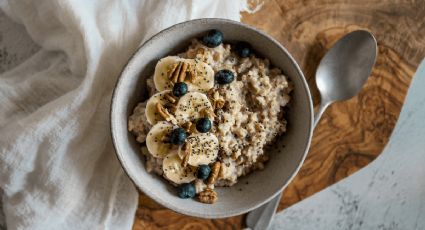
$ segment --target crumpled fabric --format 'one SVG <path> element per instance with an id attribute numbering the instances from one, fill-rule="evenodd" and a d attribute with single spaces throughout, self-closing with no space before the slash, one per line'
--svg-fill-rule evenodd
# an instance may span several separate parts
<path id="1" fill-rule="evenodd" d="M 127 177 L 116 158 L 110 137 L 109 112 L 112 91 L 119 74 L 129 58 L 143 42 L 159 31 L 176 23 L 196 18 L 215 17 L 239 20 L 241 10 L 246 9 L 246 2 L 237 0 L 180 0 L 176 1 L 158 0 L 46 0 L 28 1 L 1 0 L 0 7 L 11 18 L 24 26 L 30 36 L 42 49 L 20 65 L 0 75 L 0 186 L 3 191 L 3 205 L 8 229 L 130 229 L 133 223 L 138 194 L 134 186 Z"/>

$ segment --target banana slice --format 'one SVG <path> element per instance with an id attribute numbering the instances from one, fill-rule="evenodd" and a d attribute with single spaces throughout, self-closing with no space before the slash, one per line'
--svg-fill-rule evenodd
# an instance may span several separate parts
<path id="1" fill-rule="evenodd" d="M 185 60 L 177 56 L 167 56 L 167 57 L 160 59 L 157 63 L 155 68 L 154 77 L 154 82 L 155 88 L 159 91 L 167 90 L 172 89 L 173 85 L 168 76 L 169 68 L 174 64 L 179 62 L 180 61 Z"/>
<path id="2" fill-rule="evenodd" d="M 194 166 L 198 166 L 204 164 L 209 164 L 215 162 L 218 155 L 219 145 L 218 139 L 214 134 L 210 133 L 197 133 L 199 134 L 194 134 L 188 137 L 186 142 L 190 144 L 190 154 L 188 164 Z M 179 149 L 178 153 L 180 158 L 183 159 L 185 152 Z"/>
<path id="3" fill-rule="evenodd" d="M 170 90 L 167 90 L 157 93 L 150 97 L 146 104 L 146 109 L 145 111 L 147 120 L 149 124 L 153 125 L 160 121 L 162 121 L 166 120 L 176 125 L 176 121 L 174 117 L 170 113 L 168 117 L 169 118 L 164 118 L 160 113 L 158 110 L 158 103 L 162 106 L 163 106 L 170 103 L 169 99 L 167 99 L 166 95 L 171 93 L 171 91 Z"/>
<path id="4" fill-rule="evenodd" d="M 156 124 L 152 127 L 147 135 L 146 140 L 146 146 L 148 150 L 151 155 L 157 158 L 163 158 L 167 155 L 172 151 L 172 144 L 164 142 L 164 139 L 167 139 L 169 134 L 170 134 L 174 127 L 173 125 L 167 122 L 163 121 L 161 121 Z"/>
<path id="5" fill-rule="evenodd" d="M 206 111 L 213 111 L 212 106 L 208 98 L 205 94 L 197 92 L 189 92 L 180 98 L 177 104 L 177 108 L 175 112 L 175 117 L 180 125 L 181 124 L 202 117 Z"/>
<path id="6" fill-rule="evenodd" d="M 196 168 L 192 166 L 188 165 L 184 168 L 181 163 L 182 162 L 177 153 L 175 152 L 166 156 L 163 161 L 163 165 L 162 166 L 165 177 L 171 181 L 177 184 L 188 183 L 196 179 L 195 175 L 196 169 Z"/>
<path id="7" fill-rule="evenodd" d="M 192 59 L 186 59 L 186 60 L 191 66 L 194 70 L 196 75 L 193 79 L 189 79 L 187 80 L 188 86 L 189 91 L 193 91 L 206 92 L 212 88 L 214 87 L 214 71 L 211 66 L 205 63 L 198 60 Z"/>
<path id="8" fill-rule="evenodd" d="M 187 59 L 181 58 L 177 56 L 169 56 L 159 60 L 155 68 L 154 79 L 155 88 L 159 91 L 168 90 L 172 89 L 173 85 L 172 81 L 169 76 L 171 70 L 174 64 L 177 64 L 181 62 L 187 63 L 186 72 L 186 76 L 184 81 L 188 84 L 189 91 L 195 91 L 206 92 L 214 86 L 214 72 L 211 66 L 205 63 L 198 60 L 192 59 Z M 190 74 L 188 73 L 191 69 L 194 74 L 194 77 L 190 77 Z M 175 71 L 183 71 L 182 69 L 176 68 Z"/>

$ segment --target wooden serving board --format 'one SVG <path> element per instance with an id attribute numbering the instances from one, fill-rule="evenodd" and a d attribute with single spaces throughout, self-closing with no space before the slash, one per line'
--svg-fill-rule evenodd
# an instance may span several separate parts
<path id="1" fill-rule="evenodd" d="M 310 85 L 316 106 L 319 100 L 314 78 L 315 71 L 321 58 L 334 42 L 348 32 L 358 29 L 370 30 L 377 38 L 379 47 L 378 60 L 367 83 L 359 95 L 348 101 L 336 103 L 329 107 L 315 130 L 311 148 L 307 159 L 296 177 L 285 190 L 279 208 L 281 210 L 302 200 L 346 177 L 370 163 L 380 154 L 387 142 L 395 125 L 413 74 L 425 54 L 425 1 L 375 0 L 328 1 L 324 0 L 283 0 L 269 1 L 265 0 L 261 10 L 253 14 L 242 14 L 242 22 L 259 28 L 271 35 L 284 45 L 300 64 Z M 141 193 L 133 230 L 171 229 L 239 229 L 244 227 L 244 216 L 214 220 L 208 220 L 180 215 L 159 205 Z"/>

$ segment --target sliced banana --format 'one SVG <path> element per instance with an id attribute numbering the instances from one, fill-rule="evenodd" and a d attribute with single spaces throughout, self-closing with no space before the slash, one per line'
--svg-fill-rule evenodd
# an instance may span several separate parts
<path id="1" fill-rule="evenodd" d="M 177 63 L 183 59 L 177 56 L 167 56 L 167 57 L 160 59 L 157 63 L 155 69 L 154 78 L 154 82 L 155 88 L 159 91 L 167 90 L 168 89 L 172 89 L 173 85 L 168 76 L 169 69 L 173 64 Z"/>
<path id="2" fill-rule="evenodd" d="M 189 91 L 193 91 L 206 92 L 212 88 L 214 87 L 214 71 L 211 66 L 206 63 L 203 62 L 195 59 L 186 59 L 186 60 L 194 69 L 196 77 L 195 77 L 191 80 L 189 79 L 186 81 L 188 84 Z"/>
<path id="3" fill-rule="evenodd" d="M 163 166 L 162 164 L 164 174 L 166 178 L 173 182 L 177 184 L 188 183 L 196 179 L 195 175 L 196 169 L 196 168 L 192 166 L 188 165 L 185 167 L 182 166 L 182 160 L 181 160 L 176 152 L 175 152 L 166 156 L 163 161 Z"/>
<path id="4" fill-rule="evenodd" d="M 188 164 L 193 166 L 197 166 L 205 164 L 209 164 L 215 162 L 218 155 L 219 145 L 218 139 L 214 134 L 210 133 L 199 133 L 197 134 L 193 134 L 187 138 L 187 143 L 191 144 L 190 145 L 190 154 Z M 181 150 L 178 150 L 179 157 L 183 159 L 185 153 Z"/>
<path id="5" fill-rule="evenodd" d="M 192 59 L 187 59 L 181 58 L 177 56 L 169 56 L 159 60 L 155 68 L 154 79 L 155 88 L 159 91 L 168 90 L 172 89 L 173 85 L 172 81 L 168 75 L 170 74 L 170 70 L 174 64 L 178 64 L 180 62 L 184 62 L 188 64 L 186 71 L 193 70 L 194 77 L 190 77 L 190 74 L 186 74 L 184 82 L 188 83 L 189 91 L 195 91 L 206 92 L 214 86 L 214 72 L 211 66 L 205 63 L 198 60 Z"/>
<path id="6" fill-rule="evenodd" d="M 206 111 L 212 111 L 213 108 L 208 98 L 205 94 L 197 92 L 189 92 L 180 98 L 177 104 L 177 108 L 175 112 L 175 117 L 178 123 L 182 124 L 188 121 L 192 121 L 203 116 Z"/>
<path id="7" fill-rule="evenodd" d="M 163 158 L 167 155 L 172 151 L 172 144 L 166 142 L 163 140 L 166 140 L 173 129 L 174 127 L 171 123 L 163 121 L 160 121 L 152 127 L 147 135 L 146 140 L 146 145 L 148 150 L 151 155 L 157 158 Z"/>
<path id="8" fill-rule="evenodd" d="M 149 124 L 153 125 L 160 121 L 162 121 L 166 120 L 170 122 L 175 124 L 176 122 L 175 118 L 170 114 L 168 115 L 171 115 L 167 119 L 162 116 L 158 110 L 158 103 L 162 105 L 163 106 L 170 103 L 166 96 L 164 95 L 169 94 L 172 92 L 170 90 L 166 90 L 161 92 L 157 93 L 150 97 L 146 104 L 146 109 L 145 111 L 147 120 Z"/>

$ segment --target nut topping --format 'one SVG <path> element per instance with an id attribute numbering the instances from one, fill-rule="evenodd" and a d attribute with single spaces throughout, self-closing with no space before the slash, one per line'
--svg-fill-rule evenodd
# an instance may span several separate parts
<path id="1" fill-rule="evenodd" d="M 161 117 L 162 117 L 167 121 L 172 122 L 170 123 L 176 124 L 177 122 L 173 116 L 165 109 L 163 105 L 158 102 L 156 105 L 156 108 Z"/>
<path id="2" fill-rule="evenodd" d="M 212 204 L 216 202 L 218 200 L 217 193 L 213 190 L 209 188 L 206 188 L 203 192 L 199 193 L 198 197 L 199 201 L 203 203 Z"/>
<path id="3" fill-rule="evenodd" d="M 191 122 L 189 121 L 185 123 L 182 125 L 182 129 L 183 128 L 187 131 L 185 132 L 192 133 L 194 129 L 194 124 Z"/>
<path id="4" fill-rule="evenodd" d="M 188 73 L 191 82 L 193 82 L 194 78 L 196 77 L 195 72 L 192 67 L 192 66 L 185 62 L 181 62 L 183 61 L 171 65 L 168 72 L 168 77 L 171 81 L 172 83 L 183 82 L 186 80 L 186 77 Z"/>
<path id="5" fill-rule="evenodd" d="M 224 107 L 225 103 L 224 99 L 219 98 L 219 99 L 214 100 L 213 105 L 214 109 L 222 109 Z"/>
<path id="6" fill-rule="evenodd" d="M 168 93 L 163 96 L 169 101 L 174 104 L 175 103 L 177 102 L 177 99 L 169 93 Z"/>
<path id="7" fill-rule="evenodd" d="M 184 149 L 184 155 L 181 163 L 182 167 L 186 167 L 188 163 L 190 156 L 192 148 L 191 149 L 191 144 L 188 142 L 186 142 L 183 147 Z"/>
<path id="8" fill-rule="evenodd" d="M 200 115 L 204 117 L 208 117 L 210 120 L 214 120 L 214 119 L 216 116 L 213 110 L 211 109 L 204 108 L 204 110 L 203 108 L 200 112 Z"/>
<path id="9" fill-rule="evenodd" d="M 183 82 L 185 79 L 188 67 L 189 66 L 188 63 L 183 62 L 181 70 L 179 74 L 178 82 Z"/>
<path id="10" fill-rule="evenodd" d="M 216 181 L 218 177 L 220 171 L 221 163 L 218 161 L 217 161 L 213 164 L 210 176 L 208 179 L 207 184 L 215 184 Z"/>
<path id="11" fill-rule="evenodd" d="M 213 109 L 219 109 L 223 108 L 225 104 L 225 100 L 221 97 L 218 91 L 214 89 L 212 89 L 208 91 L 207 95 L 211 102 L 212 101 Z"/>

